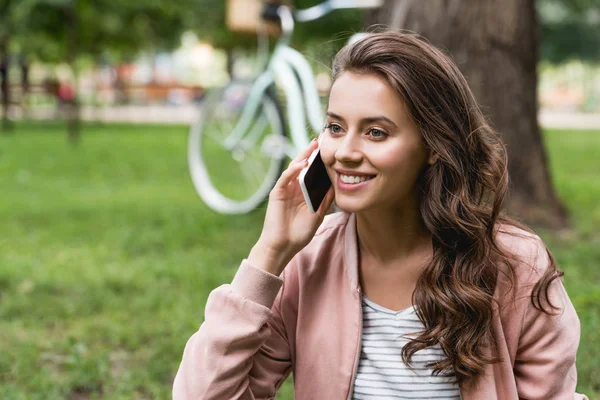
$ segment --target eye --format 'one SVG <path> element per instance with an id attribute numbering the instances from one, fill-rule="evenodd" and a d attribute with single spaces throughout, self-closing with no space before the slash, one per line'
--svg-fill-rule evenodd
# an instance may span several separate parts
<path id="1" fill-rule="evenodd" d="M 341 126 L 338 125 L 333 123 L 329 123 L 331 124 L 326 125 L 325 129 L 329 130 L 332 134 L 336 134 L 341 133 L 342 129 Z"/>
<path id="2" fill-rule="evenodd" d="M 369 130 L 369 134 L 370 134 L 372 138 L 377 139 L 382 139 L 388 136 L 389 135 L 385 132 L 381 130 L 376 128 L 373 128 Z"/>

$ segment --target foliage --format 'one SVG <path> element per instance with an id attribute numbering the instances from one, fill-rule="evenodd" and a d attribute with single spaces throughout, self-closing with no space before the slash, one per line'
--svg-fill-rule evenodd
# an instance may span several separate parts
<path id="1" fill-rule="evenodd" d="M 15 0 L 0 0 L 0 41 L 7 37 L 12 30 L 14 30 L 15 26 L 16 18 L 14 14 L 15 12 L 14 10 L 16 2 Z"/>
<path id="2" fill-rule="evenodd" d="M 562 62 L 571 59 L 577 59 L 594 62 L 600 62 L 600 53 L 598 49 L 600 45 L 600 3 L 596 0 L 538 0 L 537 4 L 541 18 L 541 58 L 554 63 Z"/>
<path id="3" fill-rule="evenodd" d="M 69 55 L 69 41 L 72 41 L 78 56 L 85 55 L 95 58 L 101 55 L 109 55 L 115 58 L 122 58 L 135 55 L 140 49 L 172 49 L 179 44 L 181 34 L 200 13 L 194 0 L 190 0 L 174 2 L 163 0 L 136 1 L 132 0 L 0 0 L 0 11 L 3 5 L 7 10 L 4 19 L 10 22 L 8 30 L 19 49 L 40 59 L 53 62 L 64 61 Z"/>
<path id="4" fill-rule="evenodd" d="M 28 399 L 105 398 L 109 399 L 170 398 L 170 388 L 186 341 L 200 325 L 209 291 L 231 280 L 241 259 L 245 257 L 260 233 L 264 209 L 245 216 L 222 216 L 209 211 L 201 202 L 192 188 L 186 163 L 186 129 L 182 127 L 105 125 L 101 126 L 86 125 L 84 139 L 76 152 L 60 140 L 63 127 L 58 124 L 20 125 L 19 134 L 0 140 L 0 327 L 0 399 Z M 596 227 L 600 225 L 600 187 L 594 173 L 600 146 L 600 132 L 550 131 L 546 136 L 555 185 L 574 218 L 577 231 L 560 238 L 549 233 L 543 235 L 565 273 L 565 282 L 582 323 L 582 340 L 578 358 L 579 390 L 595 399 L 600 392 L 600 336 L 600 269 L 600 238 Z M 280 399 L 292 399 L 289 380 Z"/>

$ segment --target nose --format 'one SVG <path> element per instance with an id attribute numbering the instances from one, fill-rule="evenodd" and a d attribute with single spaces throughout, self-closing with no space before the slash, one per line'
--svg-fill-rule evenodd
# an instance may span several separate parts
<path id="1" fill-rule="evenodd" d="M 363 160 L 363 155 L 360 146 L 360 141 L 358 135 L 348 132 L 338 143 L 339 145 L 336 150 L 334 155 L 336 160 L 341 163 L 359 163 Z"/>

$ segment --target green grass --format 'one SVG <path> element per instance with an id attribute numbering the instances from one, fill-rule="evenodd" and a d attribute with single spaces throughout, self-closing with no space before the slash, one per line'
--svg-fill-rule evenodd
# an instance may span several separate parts
<path id="1" fill-rule="evenodd" d="M 186 129 L 182 127 L 86 125 L 81 145 L 76 149 L 66 144 L 64 129 L 60 124 L 24 124 L 11 136 L 0 137 L 0 399 L 168 399 L 185 342 L 201 323 L 208 292 L 219 285 L 229 281 L 259 235 L 264 211 L 260 210 L 248 215 L 232 217 L 215 214 L 204 206 L 193 190 L 186 166 Z M 594 398 L 600 393 L 600 284 L 600 239 L 597 227 L 600 223 L 600 186 L 597 163 L 600 153 L 600 132 L 551 132 L 546 135 L 553 174 L 559 192 L 572 213 L 576 233 L 562 237 L 543 235 L 566 274 L 565 282 L 582 322 L 582 340 L 578 359 L 579 389 Z M 292 399 L 291 386 L 288 382 L 279 398 Z"/>
<path id="2" fill-rule="evenodd" d="M 569 211 L 575 232 L 571 234 L 558 236 L 547 233 L 542 235 L 560 267 L 565 273 L 565 284 L 581 321 L 581 343 L 579 348 L 577 362 L 579 382 L 578 391 L 588 394 L 590 400 L 600 398 L 600 308 L 600 137 L 600 131 L 576 131 L 554 130 L 545 133 L 546 146 L 548 151 L 551 171 L 556 190 Z"/>

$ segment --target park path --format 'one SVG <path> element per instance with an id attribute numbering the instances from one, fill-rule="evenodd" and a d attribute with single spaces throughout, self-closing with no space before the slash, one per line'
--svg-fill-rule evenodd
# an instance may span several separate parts
<path id="1" fill-rule="evenodd" d="M 181 124 L 188 125 L 198 117 L 197 105 L 149 105 L 145 106 L 135 105 L 125 105 L 123 106 L 99 107 L 84 106 L 82 110 L 82 119 L 88 121 L 134 123 L 163 124 Z M 560 129 L 600 129 L 600 113 L 593 114 L 570 112 L 559 112 L 543 110 L 538 114 L 538 119 L 542 127 Z M 37 120 L 52 120 L 57 118 L 57 112 L 55 107 L 38 107 L 29 111 L 29 118 Z M 13 116 L 18 119 L 22 116 L 18 114 Z"/>

